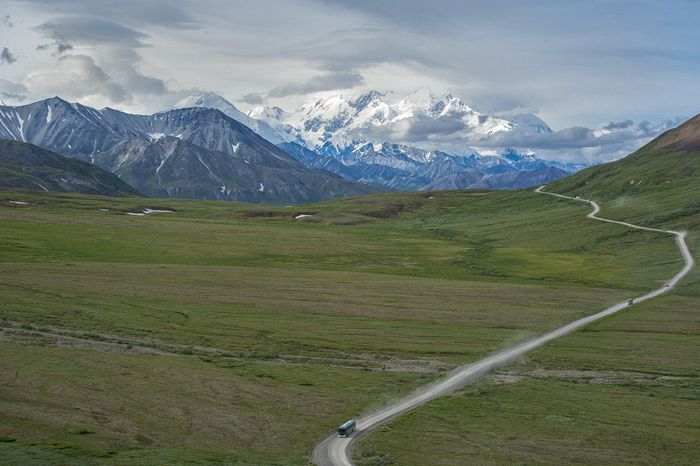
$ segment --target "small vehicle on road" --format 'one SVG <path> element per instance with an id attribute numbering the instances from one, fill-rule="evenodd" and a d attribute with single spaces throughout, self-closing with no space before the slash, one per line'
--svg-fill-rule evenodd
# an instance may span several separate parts
<path id="1" fill-rule="evenodd" d="M 348 437 L 355 430 L 356 426 L 356 421 L 353 419 L 347 421 L 340 426 L 337 431 L 339 437 Z"/>
<path id="2" fill-rule="evenodd" d="M 630 305 L 634 304 L 634 299 L 628 299 L 628 305 Z"/>

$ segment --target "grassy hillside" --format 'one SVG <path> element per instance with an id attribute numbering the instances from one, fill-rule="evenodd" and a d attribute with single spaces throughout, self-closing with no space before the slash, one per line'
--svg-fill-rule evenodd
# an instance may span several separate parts
<path id="1" fill-rule="evenodd" d="M 587 196 L 601 202 L 608 214 L 650 225 L 676 224 L 689 229 L 700 229 L 700 114 L 677 128 L 669 131 L 629 156 L 615 162 L 593 167 L 551 184 L 548 189 L 560 193 Z"/>
<path id="2" fill-rule="evenodd" d="M 474 464 L 697 464 L 700 452 L 696 439 L 700 436 L 700 313 L 700 272 L 696 269 L 671 293 L 638 305 L 543 347 L 497 373 L 451 397 L 433 402 L 387 426 L 360 443 L 356 456 L 360 465 L 425 465 L 438 456 L 443 465 Z M 700 179 L 699 116 L 677 129 L 671 131 L 623 160 L 586 170 L 549 186 L 546 190 L 596 199 L 603 205 L 602 216 L 669 228 L 688 230 L 691 251 L 700 251 Z M 602 223 L 588 221 L 599 228 Z"/>
<path id="3" fill-rule="evenodd" d="M 27 143 L 12 141 L 0 140 L 0 188 L 11 189 L 24 189 L 91 194 L 114 196 L 140 195 L 136 190 L 116 176 L 91 164 L 71 159 Z"/>
<path id="4" fill-rule="evenodd" d="M 0 197 L 0 387 L 0 454 L 5 464 L 55 464 L 96 463 L 125 464 L 220 463 L 305 464 L 314 442 L 342 421 L 443 374 L 446 370 L 585 314 L 654 285 L 681 265 L 670 239 L 585 220 L 587 207 L 532 193 L 449 192 L 388 194 L 294 207 L 264 207 L 221 202 L 127 199 L 54 194 L 3 193 Z M 173 212 L 135 217 L 146 207 Z"/>

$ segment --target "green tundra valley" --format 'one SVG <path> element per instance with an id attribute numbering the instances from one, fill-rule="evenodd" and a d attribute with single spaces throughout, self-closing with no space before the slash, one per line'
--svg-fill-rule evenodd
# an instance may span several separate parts
<path id="1" fill-rule="evenodd" d="M 1 0 L 0 5 L 0 466 L 696 466 L 700 465 L 700 42 L 699 1 L 345 0 Z"/>

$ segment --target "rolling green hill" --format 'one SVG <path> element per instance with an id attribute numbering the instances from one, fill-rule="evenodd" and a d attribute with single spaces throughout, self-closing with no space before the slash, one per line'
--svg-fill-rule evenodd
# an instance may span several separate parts
<path id="1" fill-rule="evenodd" d="M 91 194 L 98 194 L 112 196 L 119 196 L 140 195 L 137 191 L 114 175 L 91 164 L 68 158 L 52 152 L 27 143 L 12 141 L 0 140 L 0 188 L 8 188 Z"/>
<path id="2" fill-rule="evenodd" d="M 550 190 L 564 194 L 578 195 L 600 201 L 607 212 L 617 217 L 636 221 L 643 224 L 664 225 L 682 224 L 686 228 L 697 229 L 700 225 L 700 114 L 677 128 L 670 130 L 627 157 L 611 163 L 592 167 L 549 185 Z"/>

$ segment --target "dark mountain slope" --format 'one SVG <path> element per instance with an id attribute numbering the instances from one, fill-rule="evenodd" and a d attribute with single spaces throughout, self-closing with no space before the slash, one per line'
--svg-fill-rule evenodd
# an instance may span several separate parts
<path id="1" fill-rule="evenodd" d="M 274 164 L 252 163 L 242 156 L 235 156 L 219 151 L 207 149 L 183 139 L 170 136 L 164 136 L 155 141 L 136 139 L 123 142 L 111 150 L 96 157 L 95 163 L 111 171 L 146 194 L 157 197 L 193 198 L 219 200 L 235 200 L 260 203 L 307 202 L 343 196 L 349 193 L 360 194 L 374 192 L 371 188 L 350 182 L 332 174 L 305 169 L 295 162 L 291 163 L 281 160 Z"/>
<path id="2" fill-rule="evenodd" d="M 18 107 L 0 106 L 0 138 L 28 142 L 63 155 L 72 156 L 78 155 L 87 156 L 107 150 L 127 138 L 136 137 L 140 134 L 128 126 L 114 124 L 105 119 L 100 111 L 78 104 L 72 104 L 56 97 Z"/>
<path id="3" fill-rule="evenodd" d="M 7 188 L 16 188 L 49 191 L 69 192 L 115 196 L 140 195 L 137 191 L 116 176 L 91 164 L 68 158 L 27 143 L 12 141 L 0 140 L 0 187 Z"/>
<path id="4" fill-rule="evenodd" d="M 335 174 L 347 179 L 353 180 L 354 179 L 352 170 L 335 159 L 331 157 L 322 156 L 296 143 L 290 142 L 284 142 L 277 145 L 277 146 L 305 166 L 320 170 L 324 170 Z"/>

